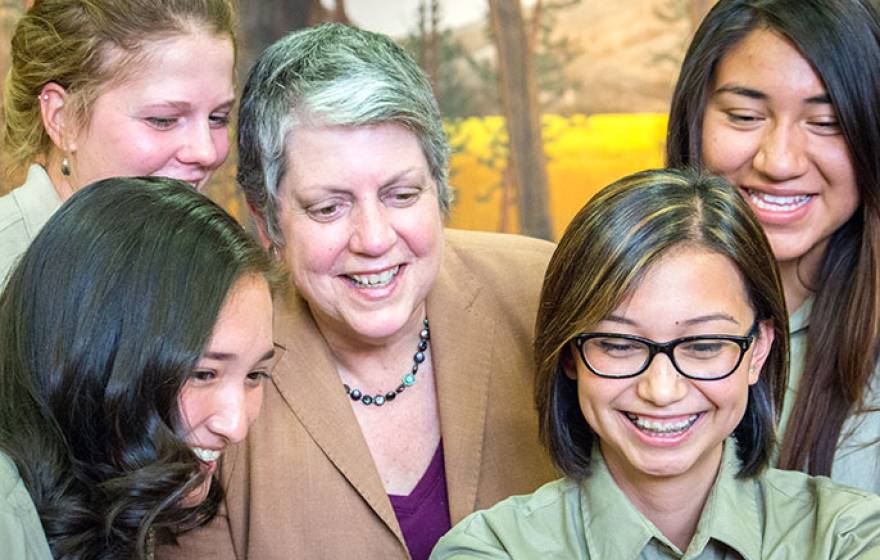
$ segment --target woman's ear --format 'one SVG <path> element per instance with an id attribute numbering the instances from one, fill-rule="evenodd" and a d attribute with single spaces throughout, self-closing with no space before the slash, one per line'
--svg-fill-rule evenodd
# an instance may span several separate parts
<path id="1" fill-rule="evenodd" d="M 757 382 L 763 367 L 772 349 L 775 336 L 774 322 L 770 319 L 758 321 L 757 332 L 752 347 L 752 352 L 749 361 L 749 384 L 751 385 Z"/>
<path id="2" fill-rule="evenodd" d="M 562 352 L 560 358 L 562 368 L 566 376 L 572 380 L 577 382 L 577 370 L 574 343 L 569 343 Z"/>
<path id="3" fill-rule="evenodd" d="M 248 203 L 249 210 L 256 226 L 257 234 L 264 250 L 269 250 L 274 245 L 275 245 L 268 233 L 267 223 L 262 213 L 255 208 L 252 204 Z"/>
<path id="4" fill-rule="evenodd" d="M 63 152 L 71 152 L 76 150 L 74 131 L 74 123 L 68 107 L 68 95 L 64 87 L 54 82 L 50 82 L 43 86 L 39 96 L 41 115 L 43 126 L 56 148 Z"/>

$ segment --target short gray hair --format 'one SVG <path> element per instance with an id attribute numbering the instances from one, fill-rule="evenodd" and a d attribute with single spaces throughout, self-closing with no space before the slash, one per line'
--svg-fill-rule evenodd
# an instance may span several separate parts
<path id="1" fill-rule="evenodd" d="M 279 183 L 288 170 L 285 158 L 285 146 L 291 132 L 296 126 L 366 126 L 385 123 L 397 124 L 413 132 L 418 139 L 437 187 L 440 210 L 447 214 L 451 203 L 448 175 L 449 147 L 439 110 L 428 78 L 406 51 L 386 36 L 335 23 L 331 23 L 296 31 L 274 43 L 261 54 L 250 73 L 242 96 L 238 128 L 239 161 L 237 179 L 250 205 L 265 221 L 267 235 L 276 243 L 283 239 L 277 223 L 277 200 Z"/>

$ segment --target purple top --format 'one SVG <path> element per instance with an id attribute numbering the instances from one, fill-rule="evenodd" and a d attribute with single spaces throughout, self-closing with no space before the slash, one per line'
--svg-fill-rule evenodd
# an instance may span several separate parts
<path id="1" fill-rule="evenodd" d="M 390 500 L 403 534 L 408 550 L 414 560 L 426 560 L 437 541 L 451 528 L 443 452 L 442 440 L 438 446 L 430 463 L 418 483 L 408 496 L 389 495 Z"/>

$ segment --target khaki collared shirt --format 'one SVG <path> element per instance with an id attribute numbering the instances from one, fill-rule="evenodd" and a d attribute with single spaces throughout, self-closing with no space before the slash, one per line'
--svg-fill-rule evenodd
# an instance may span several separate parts
<path id="1" fill-rule="evenodd" d="M 0 452 L 0 558 L 20 560 L 51 560 L 52 556 L 35 507 L 14 464 L 5 453 Z"/>
<path id="2" fill-rule="evenodd" d="M 39 231 L 61 204 L 60 199 L 46 172 L 41 166 L 34 164 L 29 167 L 27 178 L 24 184 L 0 198 L 0 289 L 5 285 L 7 276 L 19 258 L 29 246 Z"/>
<path id="3" fill-rule="evenodd" d="M 832 466 L 831 477 L 837 483 L 855 487 L 880 494 L 880 368 L 875 368 L 861 408 L 847 419 L 843 427 Z M 790 337 L 790 369 L 784 407 L 780 420 L 780 430 L 778 441 L 781 441 L 793 408 L 804 367 L 809 320 L 812 309 L 812 298 L 808 298 L 789 319 Z"/>
<path id="4" fill-rule="evenodd" d="M 695 535 L 686 551 L 679 550 L 643 515 L 634 507 L 613 480 L 597 449 L 592 456 L 592 475 L 579 484 L 569 479 L 562 479 L 546 484 L 531 495 L 512 497 L 487 510 L 477 512 L 466 518 L 441 539 L 430 560 L 475 558 L 622 560 L 697 559 L 701 560 L 740 559 L 749 560 L 880 559 L 880 497 L 837 485 L 823 477 L 810 477 L 802 473 L 769 469 L 757 477 L 743 480 L 735 478 L 740 466 L 732 439 L 725 443 L 721 468 L 702 512 Z"/>

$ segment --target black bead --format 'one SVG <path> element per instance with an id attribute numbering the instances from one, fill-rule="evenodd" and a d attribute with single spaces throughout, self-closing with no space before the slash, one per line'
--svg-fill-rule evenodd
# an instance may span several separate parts
<path id="1" fill-rule="evenodd" d="M 353 401 L 360 401 L 365 405 L 370 405 L 383 406 L 385 402 L 394 400 L 398 394 L 403 392 L 407 387 L 406 383 L 401 383 L 397 388 L 384 394 L 370 395 L 363 394 L 359 389 L 353 388 L 347 384 L 343 384 L 346 393 Z M 429 345 L 430 333 L 428 320 L 426 316 L 423 320 L 424 327 L 419 333 L 418 351 L 413 356 L 413 364 L 411 367 L 411 373 L 404 376 L 410 384 L 414 383 L 415 377 L 418 372 L 419 365 L 426 360 L 426 353 Z"/>

